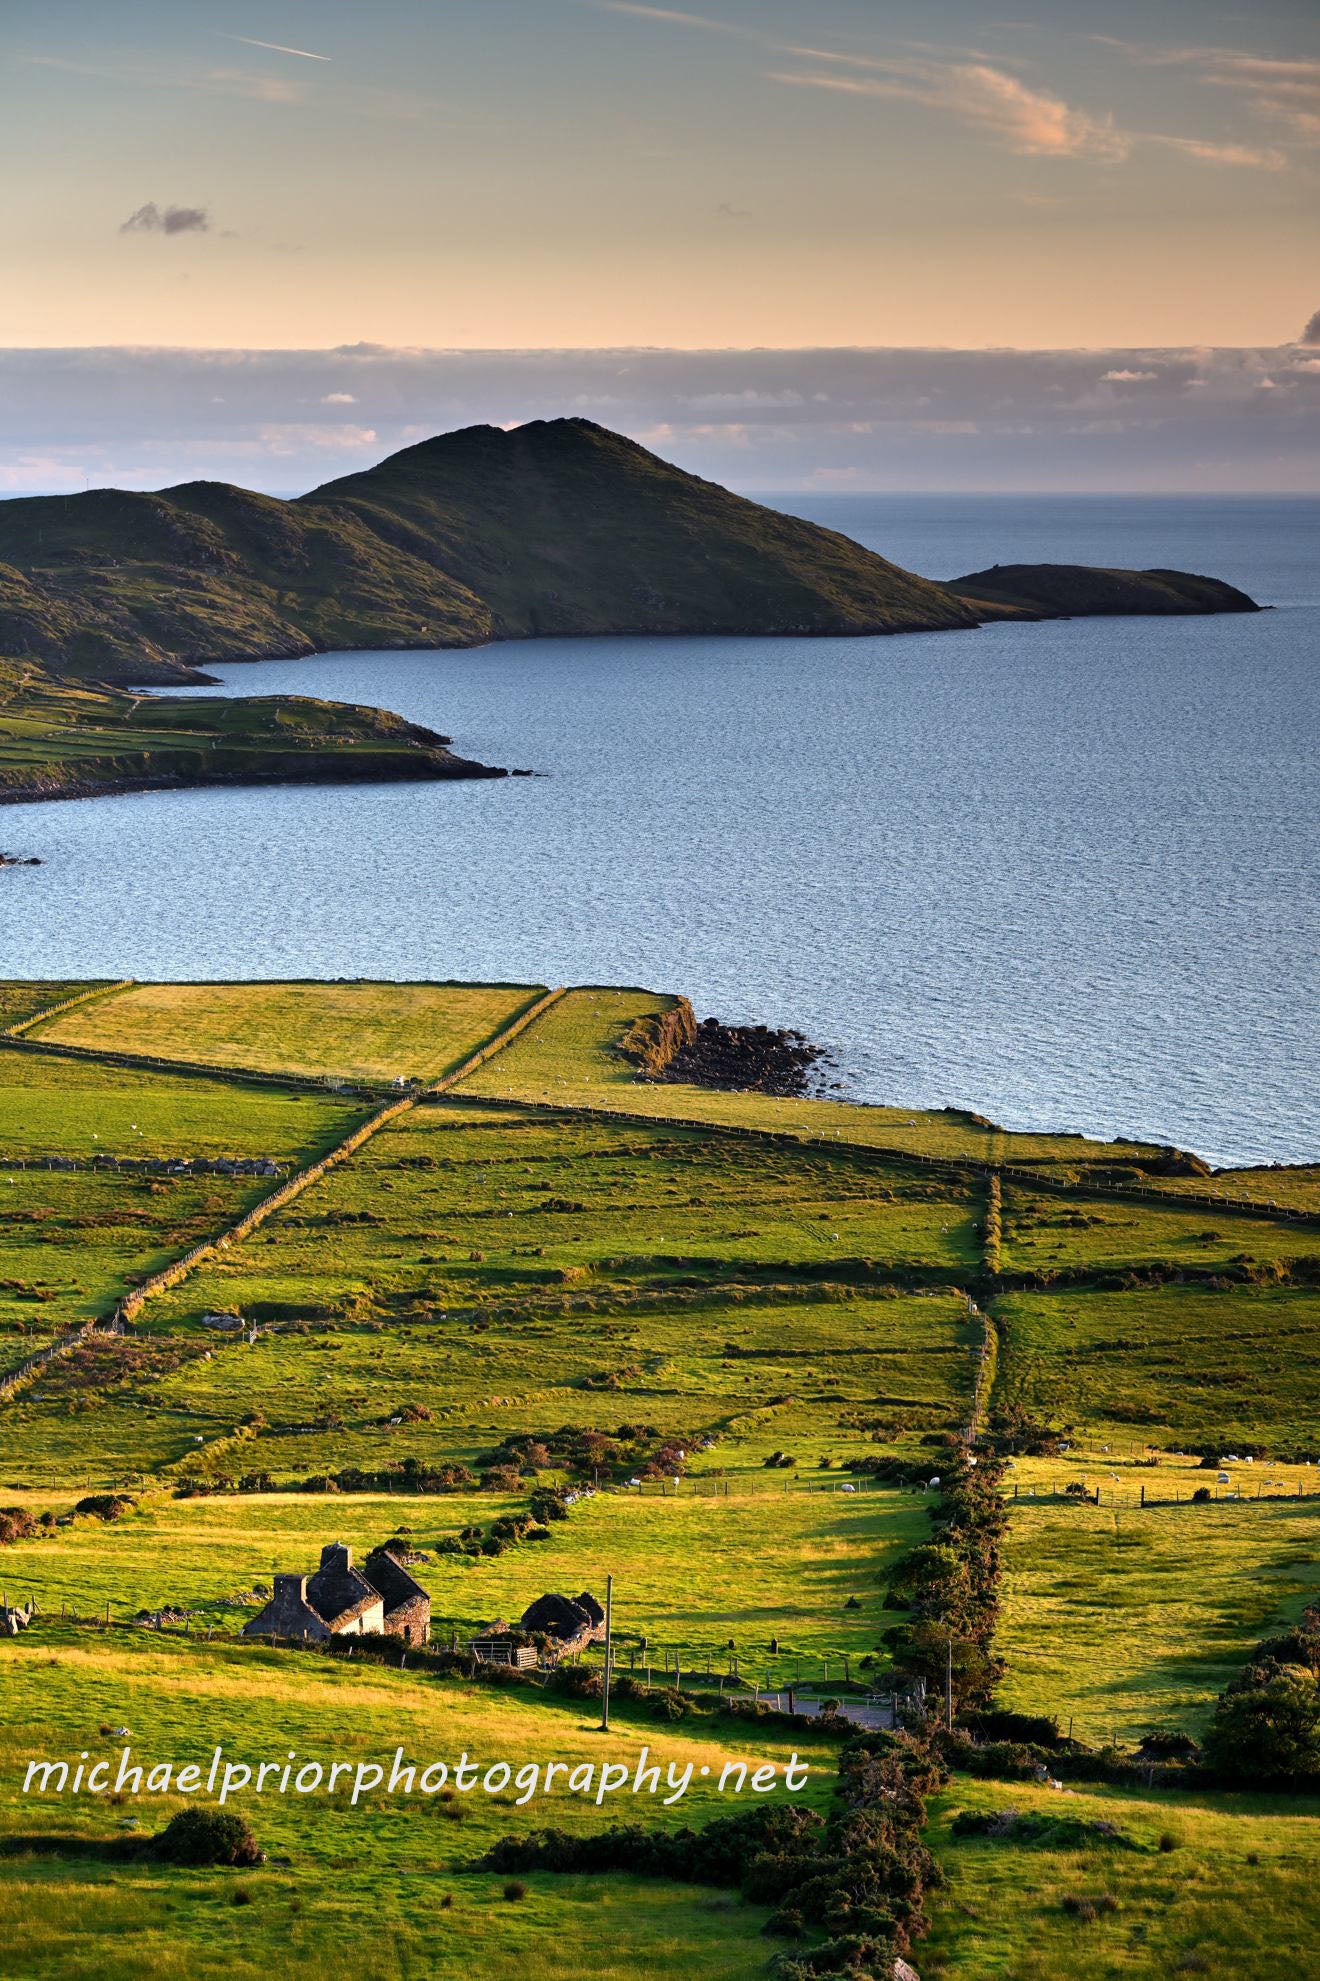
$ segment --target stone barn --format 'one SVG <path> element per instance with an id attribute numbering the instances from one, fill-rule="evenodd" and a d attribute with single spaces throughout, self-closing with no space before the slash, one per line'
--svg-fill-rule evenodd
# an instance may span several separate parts
<path id="1" fill-rule="evenodd" d="M 548 1593 L 537 1599 L 522 1615 L 520 1627 L 530 1634 L 544 1635 L 552 1640 L 554 1655 L 561 1658 L 574 1654 L 593 1642 L 603 1641 L 605 1633 L 605 1612 L 597 1599 L 587 1591 L 574 1598 Z"/>
<path id="2" fill-rule="evenodd" d="M 244 1636 L 322 1640 L 341 1635 L 393 1635 L 410 1645 L 425 1645 L 430 1635 L 430 1596 L 403 1565 L 384 1548 L 374 1550 L 359 1568 L 353 1564 L 352 1550 L 343 1543 L 325 1545 L 319 1567 L 312 1575 L 276 1574 L 271 1599 L 244 1627 Z"/>

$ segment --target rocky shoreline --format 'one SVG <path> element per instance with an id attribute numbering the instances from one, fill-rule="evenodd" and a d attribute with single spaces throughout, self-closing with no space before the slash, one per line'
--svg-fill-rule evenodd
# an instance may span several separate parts
<path id="1" fill-rule="evenodd" d="M 678 1048 L 663 1067 L 648 1076 L 655 1080 L 732 1091 L 751 1091 L 779 1097 L 806 1097 L 823 1092 L 822 1072 L 833 1068 L 831 1053 L 793 1029 L 772 1029 L 762 1025 L 731 1026 L 711 1017 L 697 1022 L 693 1036 Z"/>

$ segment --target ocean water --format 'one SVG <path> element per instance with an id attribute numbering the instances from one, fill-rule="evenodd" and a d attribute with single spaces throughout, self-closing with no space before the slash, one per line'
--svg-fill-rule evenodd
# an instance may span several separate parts
<path id="1" fill-rule="evenodd" d="M 0 815 L 0 845 L 46 862 L 0 873 L 0 974 L 172 977 L 383 976 L 637 983 L 687 990 L 702 1014 L 795 1025 L 833 1049 L 848 1093 L 863 1099 L 972 1106 L 1009 1125 L 1136 1133 L 1195 1147 L 1219 1163 L 1320 1156 L 1315 1044 L 1317 655 L 1320 651 L 1320 501 L 829 496 L 779 499 L 934 577 L 1022 559 L 1184 567 L 1231 579 L 1277 609 L 1259 616 L 1067 623 L 882 639 L 598 639 L 509 643 L 453 654 L 352 653 L 222 670 L 226 693 L 301 692 L 383 704 L 450 734 L 461 753 L 543 773 L 532 779 L 413 786 L 205 791 L 16 807 Z"/>

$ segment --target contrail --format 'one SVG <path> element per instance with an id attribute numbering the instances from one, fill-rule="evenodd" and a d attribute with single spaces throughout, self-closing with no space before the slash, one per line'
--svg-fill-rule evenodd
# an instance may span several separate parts
<path id="1" fill-rule="evenodd" d="M 320 61 L 329 62 L 332 58 L 316 53 L 239 35 L 223 34 L 222 38 L 268 50 Z"/>

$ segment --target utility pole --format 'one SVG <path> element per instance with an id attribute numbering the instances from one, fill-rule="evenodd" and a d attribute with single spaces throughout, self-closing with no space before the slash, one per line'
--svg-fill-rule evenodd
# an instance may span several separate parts
<path id="1" fill-rule="evenodd" d="M 606 1588 L 604 1664 L 601 1731 L 609 1731 L 609 1714 L 612 1642 L 612 1575 L 607 1575 Z"/>

